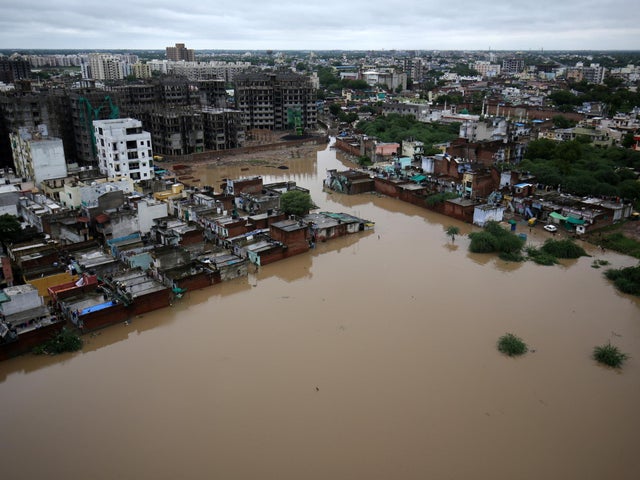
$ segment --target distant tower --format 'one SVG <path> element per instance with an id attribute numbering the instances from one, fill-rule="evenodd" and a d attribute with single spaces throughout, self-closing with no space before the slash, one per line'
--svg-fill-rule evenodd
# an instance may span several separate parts
<path id="1" fill-rule="evenodd" d="M 166 47 L 166 56 L 168 60 L 176 61 L 180 61 L 195 62 L 195 51 L 192 49 L 187 49 L 184 43 L 176 43 L 174 47 Z"/>

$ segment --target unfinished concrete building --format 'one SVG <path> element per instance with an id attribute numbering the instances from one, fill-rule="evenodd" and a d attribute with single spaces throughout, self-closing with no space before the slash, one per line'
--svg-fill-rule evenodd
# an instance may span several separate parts
<path id="1" fill-rule="evenodd" d="M 317 122 L 316 91 L 309 77 L 289 72 L 277 73 L 251 73 L 237 75 L 235 79 L 235 90 L 236 108 L 242 112 L 243 122 L 246 129 L 263 129 L 276 130 L 299 129 L 315 129 Z"/>

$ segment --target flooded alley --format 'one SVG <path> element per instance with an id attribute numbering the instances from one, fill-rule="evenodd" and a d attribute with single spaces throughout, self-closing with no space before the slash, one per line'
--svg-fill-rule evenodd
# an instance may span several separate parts
<path id="1" fill-rule="evenodd" d="M 305 480 L 544 479 L 637 478 L 640 464 L 635 443 L 640 424 L 640 300 L 617 292 L 586 256 L 552 267 L 500 261 L 495 255 L 469 254 L 466 234 L 476 228 L 397 200 L 371 194 L 347 196 L 321 190 L 326 170 L 348 166 L 326 145 L 308 158 L 288 158 L 286 170 L 262 166 L 197 166 L 195 175 L 218 190 L 222 179 L 262 174 L 265 183 L 290 179 L 309 189 L 316 204 L 325 210 L 348 213 L 374 221 L 376 229 L 322 243 L 310 252 L 250 271 L 249 276 L 189 293 L 172 306 L 86 336 L 83 351 L 56 357 L 25 356 L 0 363 L 0 459 L 4 479 L 146 479 Z M 620 372 L 598 366 L 590 357 L 593 347 L 611 341 L 631 357 Z M 495 348 L 497 338 L 508 331 L 522 337 L 534 351 L 516 359 L 503 357 Z M 603 253 L 586 245 L 590 254 L 617 267 L 636 265 L 636 260 L 611 252 Z M 528 242 L 539 243 L 550 235 L 540 229 L 528 235 Z M 443 230 L 451 224 L 461 228 L 454 244 Z"/>

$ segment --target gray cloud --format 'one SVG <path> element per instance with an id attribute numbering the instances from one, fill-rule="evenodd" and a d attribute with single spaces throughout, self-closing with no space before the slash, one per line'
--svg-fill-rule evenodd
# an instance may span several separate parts
<path id="1" fill-rule="evenodd" d="M 460 0 L 447 4 L 432 1 L 406 0 L 401 3 L 356 0 L 347 2 L 332 0 L 311 4 L 300 2 L 270 2 L 251 0 L 182 3 L 173 1 L 117 0 L 106 2 L 67 0 L 57 1 L 28 0 L 3 6 L 0 18 L 0 48 L 145 49 L 162 49 L 177 42 L 185 42 L 190 49 L 443 49 L 635 49 L 640 48 L 640 29 L 632 9 L 626 0 L 583 1 L 567 0 L 563 2 L 544 0 L 524 5 L 505 0 L 487 1 Z"/>

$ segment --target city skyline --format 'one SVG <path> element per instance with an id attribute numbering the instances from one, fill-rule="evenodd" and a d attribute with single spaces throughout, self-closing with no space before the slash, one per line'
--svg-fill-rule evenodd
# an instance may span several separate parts
<path id="1" fill-rule="evenodd" d="M 391 50 L 632 50 L 640 48 L 640 29 L 627 2 L 620 0 L 588 3 L 540 1 L 536 8 L 517 6 L 503 0 L 489 3 L 460 0 L 451 11 L 442 11 L 442 4 L 409 0 L 402 3 L 401 8 L 393 8 L 387 3 L 355 1 L 344 4 L 333 0 L 314 5 L 289 2 L 274 4 L 245 0 L 241 2 L 194 3 L 188 6 L 165 0 L 103 3 L 66 0 L 54 4 L 38 0 L 4 6 L 0 24 L 0 49 L 145 49 L 160 50 L 179 42 L 194 50 Z"/>

